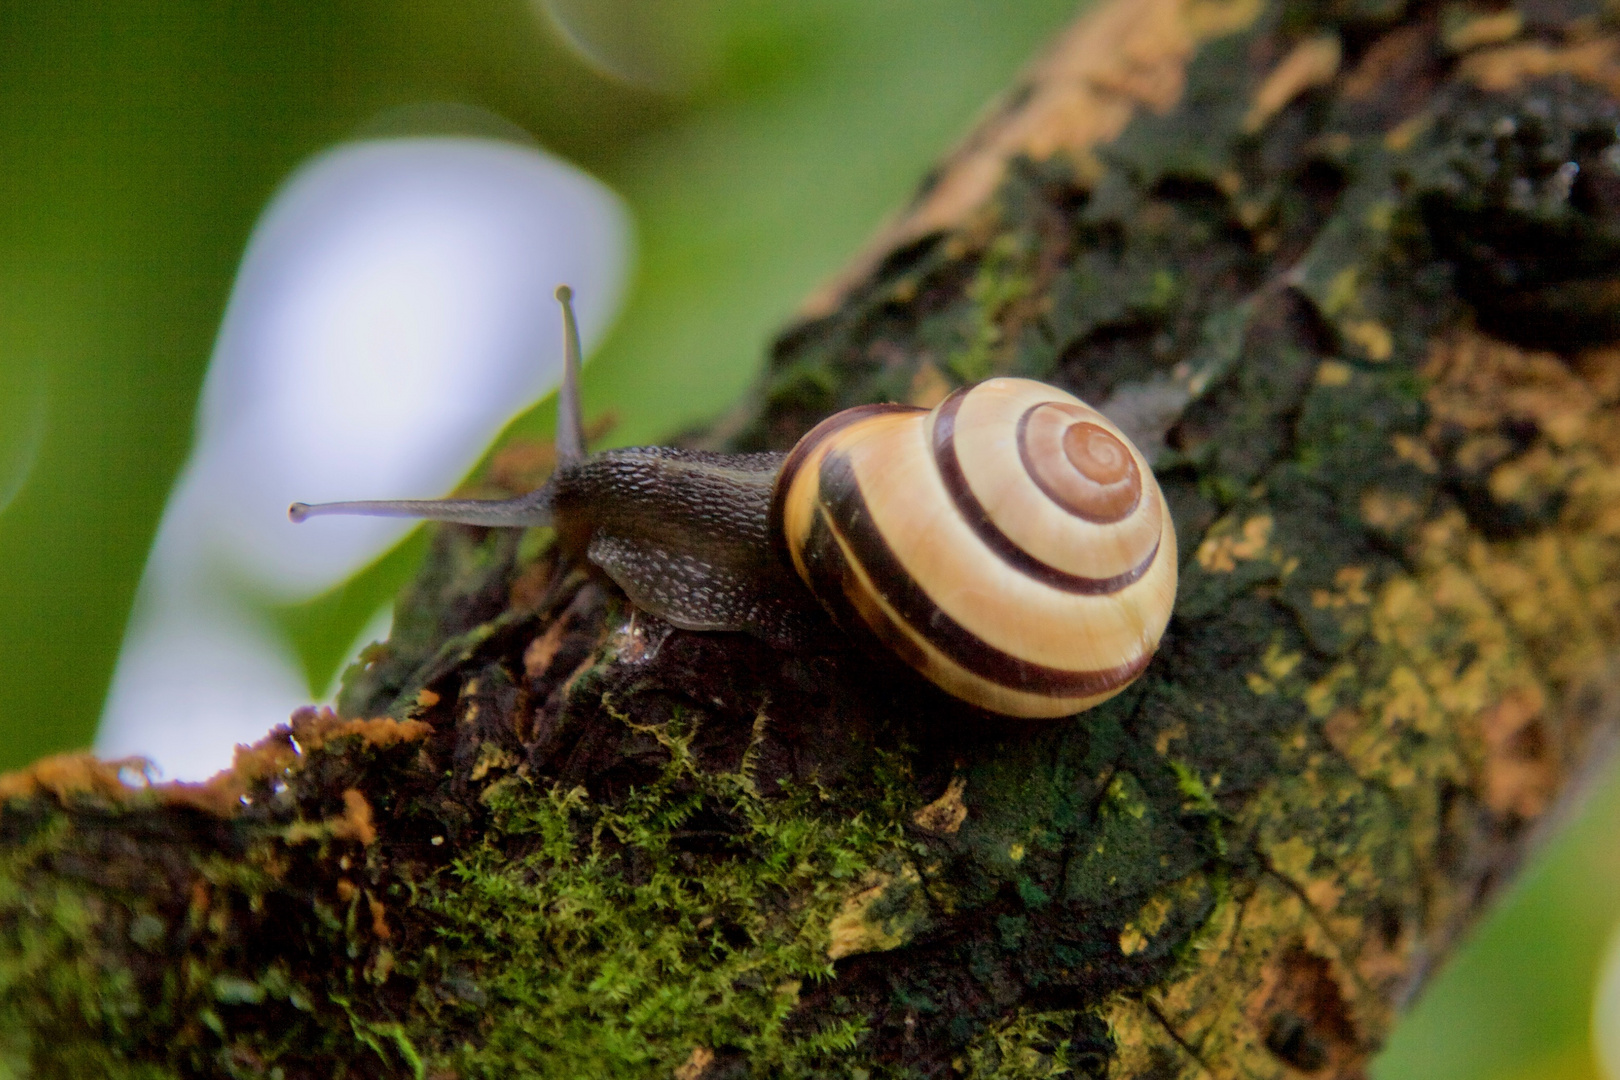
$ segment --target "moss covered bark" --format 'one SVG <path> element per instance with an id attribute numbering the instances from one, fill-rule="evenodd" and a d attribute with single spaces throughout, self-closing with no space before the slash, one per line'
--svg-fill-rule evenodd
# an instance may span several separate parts
<path id="1" fill-rule="evenodd" d="M 872 400 L 936 401 L 955 384 L 1005 372 L 1056 381 L 1108 410 L 1153 457 L 1183 548 L 1182 593 L 1159 657 L 1131 690 L 1075 720 L 1017 725 L 976 713 L 835 636 L 791 654 L 742 637 L 673 631 L 549 552 L 545 537 L 445 528 L 399 607 L 394 638 L 349 674 L 338 714 L 302 713 L 207 786 L 146 786 L 133 766 L 54 758 L 0 781 L 0 1071 L 22 1076 L 503 1077 L 1353 1076 L 1613 735 L 1620 631 L 1620 22 L 1597 3 L 1423 4 L 1389 0 L 1113 0 L 1080 20 L 776 347 L 761 387 L 709 439 L 741 449 L 784 447 L 830 410 Z"/>

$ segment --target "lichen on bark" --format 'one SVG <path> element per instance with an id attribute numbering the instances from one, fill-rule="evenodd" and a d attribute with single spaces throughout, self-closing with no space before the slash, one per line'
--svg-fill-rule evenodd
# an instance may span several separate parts
<path id="1" fill-rule="evenodd" d="M 303 713 L 206 786 L 144 786 L 131 767 L 57 758 L 0 781 L 0 1068 L 40 1076 L 809 1076 L 1358 1076 L 1404 1006 L 1598 759 L 1614 728 L 1620 575 L 1620 337 L 1614 257 L 1620 238 L 1620 30 L 1605 9 L 1546 5 L 1117 0 L 1084 16 L 775 349 L 759 390 L 710 437 L 737 449 L 784 448 L 830 410 L 875 400 L 937 401 L 959 382 L 1007 372 L 1055 381 L 1105 408 L 1150 453 L 1177 522 L 1183 585 L 1161 652 L 1139 683 L 1089 714 L 1056 723 L 999 722 L 943 697 L 887 658 L 832 635 L 791 653 L 740 636 L 684 633 L 647 616 L 532 536 L 447 527 L 398 607 L 394 636 L 349 673 L 337 714 Z"/>

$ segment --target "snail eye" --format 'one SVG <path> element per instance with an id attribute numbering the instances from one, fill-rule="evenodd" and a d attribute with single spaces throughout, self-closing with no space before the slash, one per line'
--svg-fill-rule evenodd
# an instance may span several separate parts
<path id="1" fill-rule="evenodd" d="M 1137 508 L 1143 485 L 1133 455 L 1117 436 L 1086 418 L 1086 411 L 1066 403 L 1043 403 L 1028 410 L 1020 421 L 1018 436 L 1020 453 L 1027 471 L 1047 497 L 1070 513 L 1097 524 L 1109 524 L 1126 518 Z"/>

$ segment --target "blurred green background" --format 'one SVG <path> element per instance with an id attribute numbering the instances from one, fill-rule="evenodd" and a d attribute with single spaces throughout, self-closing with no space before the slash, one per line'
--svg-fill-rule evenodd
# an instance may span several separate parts
<path id="1" fill-rule="evenodd" d="M 461 4 L 359 0 L 317 6 L 12 0 L 0 5 L 0 604 L 0 768 L 90 742 L 148 546 L 191 435 L 193 408 L 236 265 L 256 217 L 281 181 L 313 153 L 356 135 L 399 132 L 414 105 L 472 104 L 506 119 L 618 190 L 636 215 L 637 267 L 625 312 L 586 373 L 586 411 L 617 413 L 613 442 L 648 441 L 720 414 L 755 378 L 770 335 L 816 283 L 841 265 L 1039 44 L 1074 13 L 1074 0 L 794 0 L 468 0 Z M 1376 1069 L 1377 1078 L 1595 1078 L 1588 1040 L 1593 986 L 1620 903 L 1620 777 L 1611 777 L 1435 982 Z M 420 545 L 409 542 L 341 591 L 285 613 L 314 685 L 324 685 L 363 622 L 404 578 Z"/>

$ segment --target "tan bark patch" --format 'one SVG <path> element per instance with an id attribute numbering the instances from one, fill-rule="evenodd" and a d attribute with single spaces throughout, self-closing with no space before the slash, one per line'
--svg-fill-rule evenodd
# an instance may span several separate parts
<path id="1" fill-rule="evenodd" d="M 1308 1073 L 1324 1071 L 1341 1076 L 1348 1065 L 1363 1056 L 1349 1007 L 1342 992 L 1332 962 L 1296 944 L 1283 950 L 1277 960 L 1265 968 L 1259 1006 L 1250 1019 L 1271 1054 L 1294 1069 Z"/>
<path id="2" fill-rule="evenodd" d="M 0 775 L 0 801 L 49 793 L 64 802 L 76 795 L 91 795 L 122 800 L 139 789 L 125 784 L 120 775 L 122 770 L 132 767 L 144 767 L 144 759 L 134 758 L 115 761 L 103 761 L 88 753 L 76 752 L 50 756 L 39 760 L 23 769 Z"/>
<path id="3" fill-rule="evenodd" d="M 1592 389 L 1555 353 L 1522 349 L 1475 332 L 1462 332 L 1434 344 L 1422 373 L 1433 385 L 1425 398 L 1433 412 L 1433 425 L 1452 424 L 1475 432 L 1494 433 L 1503 419 L 1531 421 L 1556 444 L 1565 448 L 1585 436 L 1596 404 Z"/>
<path id="4" fill-rule="evenodd" d="M 386 920 L 386 909 L 383 903 L 367 890 L 366 896 L 368 907 L 372 920 L 372 932 L 380 941 L 389 941 L 392 937 L 392 932 Z"/>
<path id="5" fill-rule="evenodd" d="M 1038 161 L 1065 154 L 1083 175 L 1097 170 L 1090 151 L 1117 138 L 1140 109 L 1166 113 L 1177 104 L 1184 90 L 1186 69 L 1200 42 L 1250 26 L 1264 8 L 1260 0 L 1139 0 L 1100 5 L 1070 26 L 1017 84 L 1007 103 L 991 113 L 942 166 L 935 181 L 840 274 L 810 296 L 799 312 L 801 318 L 813 319 L 833 312 L 847 290 L 869 276 L 887 253 L 932 233 L 959 229 L 995 194 L 1009 160 L 1022 155 Z"/>
<path id="6" fill-rule="evenodd" d="M 1495 813 L 1529 819 L 1537 817 L 1545 810 L 1559 780 L 1552 728 L 1544 719 L 1544 699 L 1538 689 L 1527 688 L 1509 691 L 1499 702 L 1480 713 L 1479 722 L 1486 749 L 1484 772 L 1484 799 Z"/>
<path id="7" fill-rule="evenodd" d="M 519 757 L 494 742 L 485 742 L 480 745 L 478 758 L 474 765 L 469 777 L 472 782 L 480 781 L 493 770 L 508 770 L 519 764 Z"/>
<path id="8" fill-rule="evenodd" d="M 377 837 L 371 805 L 362 793 L 353 787 L 343 791 L 344 813 L 332 826 L 332 835 L 340 839 L 354 839 L 365 845 L 373 844 Z"/>
<path id="9" fill-rule="evenodd" d="M 525 675 L 531 680 L 539 678 L 544 675 L 560 648 L 571 620 L 564 618 L 556 621 L 542 634 L 531 641 L 523 652 L 523 663 Z"/>
<path id="10" fill-rule="evenodd" d="M 865 952 L 883 951 L 897 947 L 901 942 L 900 936 L 889 932 L 868 918 L 869 909 L 879 900 L 892 878 L 885 875 L 846 899 L 842 907 L 829 924 L 828 959 L 835 960 Z"/>
<path id="11" fill-rule="evenodd" d="M 1246 133 L 1257 133 L 1274 116 L 1305 91 L 1331 83 L 1339 71 L 1342 51 L 1338 34 L 1329 33 L 1310 38 L 1297 44 L 1267 76 L 1255 94 L 1243 126 Z"/>
<path id="12" fill-rule="evenodd" d="M 1215 528 L 1201 544 L 1196 555 L 1197 560 L 1204 569 L 1217 573 L 1229 573 L 1236 569 L 1236 563 L 1258 558 L 1265 553 L 1274 523 L 1270 515 L 1258 515 L 1249 519 L 1237 530 Z"/>
<path id="13" fill-rule="evenodd" d="M 916 826 L 925 831 L 943 835 L 954 835 L 965 821 L 968 811 L 963 798 L 966 786 L 965 777 L 956 776 L 951 778 L 943 794 L 937 799 L 918 810 L 913 819 Z"/>
<path id="14" fill-rule="evenodd" d="M 673 1073 L 674 1080 L 699 1080 L 714 1060 L 714 1053 L 707 1048 L 700 1045 L 694 1047 L 686 1062 L 676 1068 Z"/>
<path id="15" fill-rule="evenodd" d="M 829 941 L 827 956 L 831 961 L 862 953 L 888 951 L 906 943 L 926 919 L 926 912 L 919 909 L 921 876 L 915 868 L 908 864 L 902 866 L 898 873 L 874 872 L 865 879 L 857 891 L 848 896 L 828 925 Z M 874 910 L 880 901 L 899 900 L 892 915 L 878 916 Z"/>
<path id="16" fill-rule="evenodd" d="M 1461 53 L 1485 46 L 1502 44 L 1517 38 L 1523 28 L 1523 16 L 1518 10 L 1510 8 L 1503 11 L 1487 13 L 1471 13 L 1449 20 L 1443 19 L 1442 43 L 1452 53 Z"/>
<path id="17" fill-rule="evenodd" d="M 1594 84 L 1612 93 L 1620 93 L 1620 42 L 1610 36 L 1566 47 L 1559 48 L 1536 42 L 1509 45 L 1474 53 L 1464 58 L 1459 65 L 1459 75 L 1483 89 L 1496 92 L 1510 91 L 1528 80 L 1563 74 Z"/>
<path id="18" fill-rule="evenodd" d="M 343 738 L 357 737 L 374 748 L 382 749 L 424 738 L 432 731 L 431 725 L 421 721 L 408 720 L 402 721 L 386 717 L 371 719 L 342 719 L 329 709 L 301 709 L 292 717 L 291 734 L 305 753 L 316 751 L 332 741 Z"/>
<path id="19" fill-rule="evenodd" d="M 1386 34 L 1370 46 L 1357 65 L 1346 77 L 1341 88 L 1342 97 L 1352 101 L 1369 99 L 1383 91 L 1394 81 L 1426 63 L 1431 44 L 1430 36 L 1419 27 L 1403 27 Z"/>

